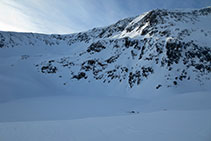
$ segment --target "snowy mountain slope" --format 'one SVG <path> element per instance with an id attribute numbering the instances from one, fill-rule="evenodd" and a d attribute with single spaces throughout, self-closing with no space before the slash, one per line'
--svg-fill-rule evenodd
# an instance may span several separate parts
<path id="1" fill-rule="evenodd" d="M 211 8 L 209 7 L 204 9 L 188 11 L 153 10 L 137 17 L 128 18 L 121 20 L 113 25 L 101 28 L 95 28 L 86 32 L 67 35 L 48 35 L 28 33 L 0 32 L 0 39 L 1 75 L 1 82 L 5 82 L 8 84 L 2 83 L 4 89 L 3 94 L 18 97 L 15 91 L 11 90 L 8 86 L 13 78 L 20 75 L 17 80 L 11 83 L 18 86 L 22 83 L 23 74 L 27 82 L 32 83 L 30 76 L 36 75 L 36 78 L 44 79 L 58 88 L 63 89 L 64 93 L 78 94 L 115 95 L 134 97 L 150 97 L 158 93 L 177 93 L 195 91 L 209 91 L 211 65 L 211 32 L 210 28 L 211 20 Z M 19 72 L 14 76 L 10 76 L 15 70 Z M 26 67 L 30 69 L 26 72 L 21 70 Z M 36 82 L 30 85 L 41 85 Z M 50 93 L 48 88 L 44 93 Z M 21 87 L 22 93 L 24 91 Z"/>

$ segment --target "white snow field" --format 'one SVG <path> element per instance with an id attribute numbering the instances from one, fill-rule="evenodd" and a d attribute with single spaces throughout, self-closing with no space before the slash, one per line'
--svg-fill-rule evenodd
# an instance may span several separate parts
<path id="1" fill-rule="evenodd" d="M 211 141 L 211 56 L 210 52 L 211 46 L 211 7 L 188 12 L 161 10 L 154 10 L 139 16 L 121 20 L 115 24 L 102 28 L 95 28 L 86 32 L 64 35 L 47 35 L 31 33 L 0 32 L 0 141 Z"/>
<path id="2" fill-rule="evenodd" d="M 170 96 L 161 99 L 157 98 L 150 100 L 133 99 L 117 97 L 111 97 L 59 96 L 33 98 L 29 98 L 9 101 L 0 104 L 0 140 L 3 141 L 56 141 L 60 140 L 65 141 L 85 141 L 89 140 L 94 141 L 114 141 L 118 140 L 123 141 L 138 141 L 142 140 L 147 141 L 152 141 L 156 140 L 161 141 L 185 141 L 189 140 L 194 141 L 211 141 L 211 103 L 210 105 L 211 95 L 207 92 L 197 92 L 195 93 L 187 93 L 174 96 Z"/>
<path id="3" fill-rule="evenodd" d="M 0 123 L 0 140 L 5 141 L 70 141 L 135 141 L 139 141 L 141 140 L 148 141 L 211 141 L 211 124 L 210 120 L 211 118 L 210 111 L 162 111 L 160 112 L 146 113 L 142 114 L 123 116 L 105 117 L 101 117 L 81 119 L 72 120 L 44 121 L 26 122 L 4 123 Z"/>

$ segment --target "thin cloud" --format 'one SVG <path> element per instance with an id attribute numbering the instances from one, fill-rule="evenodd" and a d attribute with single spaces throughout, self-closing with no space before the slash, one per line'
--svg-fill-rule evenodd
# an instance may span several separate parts
<path id="1" fill-rule="evenodd" d="M 161 8 L 171 9 L 178 8 L 197 8 L 206 7 L 211 5 L 211 0 L 176 0 L 136 0 L 97 0 L 56 0 L 0 0 L 0 12 L 5 14 L 0 14 L 0 30 L 9 30 L 27 32 L 55 33 L 70 33 L 84 31 L 94 27 L 105 26 L 114 23 L 120 19 L 132 16 L 135 16 L 152 9 Z"/>
<path id="2" fill-rule="evenodd" d="M 0 30 L 7 31 L 20 31 L 24 32 L 35 31 L 37 30 L 31 22 L 30 22 L 28 17 L 24 14 L 18 11 L 16 7 L 11 3 L 6 3 L 6 1 L 2 0 L 0 3 L 0 14 L 1 12 L 0 21 Z"/>

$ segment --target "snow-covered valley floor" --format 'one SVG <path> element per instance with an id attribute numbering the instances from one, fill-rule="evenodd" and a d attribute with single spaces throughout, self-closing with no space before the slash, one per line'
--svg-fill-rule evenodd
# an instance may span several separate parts
<path id="1" fill-rule="evenodd" d="M 164 111 L 160 112 L 157 112 L 141 114 L 124 116 L 104 117 L 99 117 L 83 119 L 70 120 L 46 121 L 24 122 L 16 122 L 0 123 L 0 139 L 4 141 L 14 141 L 12 140 L 21 141 L 59 141 L 57 140 L 66 141 L 118 141 L 131 141 L 129 140 L 138 141 L 142 140 L 147 141 L 152 141 L 156 140 L 161 141 L 185 141 L 189 140 L 194 141 L 210 141 L 211 137 L 210 130 L 211 132 L 211 124 L 210 120 L 211 118 L 210 111 Z"/>
<path id="2" fill-rule="evenodd" d="M 0 103 L 0 141 L 36 141 L 40 140 L 47 141 L 56 141 L 60 140 L 65 141 L 92 141 L 97 140 L 104 141 L 130 141 L 128 140 L 138 141 L 142 140 L 147 141 L 152 141 L 156 140 L 161 141 L 185 141 L 189 140 L 194 141 L 211 141 L 211 105 L 210 103 L 211 97 L 209 92 L 197 92 L 193 93 L 180 94 L 160 99 L 156 98 L 150 101 L 146 100 L 115 97 L 107 97 L 63 96 L 42 97 L 18 99 Z"/>

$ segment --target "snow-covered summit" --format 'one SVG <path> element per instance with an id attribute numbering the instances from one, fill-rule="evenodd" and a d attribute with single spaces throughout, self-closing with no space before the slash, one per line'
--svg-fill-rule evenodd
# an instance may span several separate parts
<path id="1" fill-rule="evenodd" d="M 29 87 L 32 85 L 41 85 L 35 79 L 40 78 L 41 81 L 44 78 L 60 89 L 65 89 L 68 93 L 75 94 L 100 94 L 119 95 L 135 97 L 147 97 L 159 93 L 169 92 L 173 93 L 195 91 L 205 91 L 210 90 L 209 86 L 210 82 L 211 60 L 211 7 L 201 9 L 185 11 L 177 10 L 165 10 L 159 9 L 150 11 L 138 16 L 121 20 L 116 23 L 106 27 L 92 29 L 88 31 L 84 32 L 66 35 L 59 35 L 57 34 L 49 35 L 30 33 L 0 32 L 0 52 L 1 64 L 0 68 L 3 68 L 1 72 L 1 84 L 4 89 L 5 95 L 15 95 L 15 91 L 10 89 L 10 83 L 17 85 L 16 83 L 22 83 L 22 78 L 32 83 Z M 10 79 L 10 75 L 14 70 L 18 74 L 18 78 L 16 75 L 12 76 L 16 80 Z M 27 69 L 26 73 L 23 69 Z"/>

